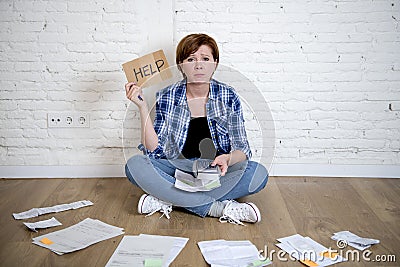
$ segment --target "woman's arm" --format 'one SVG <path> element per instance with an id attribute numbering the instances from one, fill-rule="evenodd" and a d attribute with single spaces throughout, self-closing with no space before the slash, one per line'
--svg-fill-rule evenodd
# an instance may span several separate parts
<path id="1" fill-rule="evenodd" d="M 140 115 L 141 119 L 141 141 L 145 148 L 151 151 L 153 151 L 158 145 L 158 137 L 154 129 L 152 121 L 150 117 L 150 114 L 146 104 L 146 108 L 139 108 Z"/>
<path id="2" fill-rule="evenodd" d="M 221 171 L 221 175 L 224 176 L 228 169 L 228 166 L 232 166 L 236 163 L 243 161 L 247 159 L 246 155 L 241 151 L 240 150 L 237 150 L 233 151 L 229 154 L 224 154 L 217 156 L 214 160 L 212 164 L 213 166 L 217 165 L 220 167 Z"/>
<path id="3" fill-rule="evenodd" d="M 229 155 L 228 167 L 229 166 L 231 166 L 239 162 L 243 161 L 247 159 L 246 155 L 242 151 L 238 150 L 236 150 L 227 155 Z"/>
<path id="4" fill-rule="evenodd" d="M 158 137 L 154 129 L 153 125 L 148 108 L 147 104 L 142 93 L 142 89 L 132 82 L 125 84 L 126 94 L 127 98 L 131 101 L 138 106 L 141 120 L 141 141 L 145 148 L 152 151 L 158 146 Z"/>
<path id="5" fill-rule="evenodd" d="M 230 147 L 226 150 L 230 149 L 230 154 L 223 154 L 215 158 L 213 165 L 219 165 L 221 169 L 221 175 L 224 175 L 228 169 L 228 167 L 233 165 L 237 163 L 251 158 L 251 152 L 246 133 L 244 121 L 243 112 L 239 98 L 233 90 L 226 94 L 228 98 L 229 107 L 225 111 L 227 115 L 227 121 L 226 126 L 229 136 L 229 141 Z"/>

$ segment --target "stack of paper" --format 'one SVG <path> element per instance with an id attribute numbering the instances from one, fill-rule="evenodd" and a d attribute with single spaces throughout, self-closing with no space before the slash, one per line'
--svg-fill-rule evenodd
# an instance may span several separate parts
<path id="1" fill-rule="evenodd" d="M 57 231 L 33 238 L 33 243 L 48 249 L 60 255 L 82 249 L 96 243 L 119 235 L 124 234 L 123 228 L 116 227 L 94 219 L 87 218 L 79 223 L 70 227 Z"/>
<path id="2" fill-rule="evenodd" d="M 59 212 L 71 209 L 76 209 L 88 206 L 93 205 L 92 201 L 84 200 L 82 201 L 77 201 L 72 203 L 56 205 L 51 207 L 37 208 L 33 208 L 27 211 L 19 213 L 13 213 L 14 218 L 17 219 L 26 219 L 36 217 L 40 215 L 57 212 Z"/>
<path id="3" fill-rule="evenodd" d="M 158 267 L 169 266 L 184 247 L 189 239 L 187 238 L 166 236 L 146 235 L 142 234 L 138 236 L 124 236 L 113 254 L 106 265 L 106 267 L 136 266 L 153 267 Z"/>
<path id="4" fill-rule="evenodd" d="M 265 266 L 272 263 L 269 259 L 260 259 L 260 255 L 258 250 L 249 240 L 243 241 L 236 241 L 216 240 L 211 241 L 203 241 L 198 243 L 198 245 L 206 262 L 213 267 L 222 266 L 236 267 L 259 266 Z"/>
<path id="5" fill-rule="evenodd" d="M 318 243 L 308 237 L 304 237 L 298 234 L 297 234 L 283 238 L 277 239 L 280 243 L 275 245 L 285 251 L 292 257 L 298 260 L 304 264 L 308 266 L 327 266 L 348 260 L 344 258 L 339 255 L 339 254 L 332 251 Z"/>
<path id="6" fill-rule="evenodd" d="M 364 250 L 368 248 L 372 245 L 374 244 L 378 244 L 380 241 L 376 239 L 364 238 L 358 236 L 354 234 L 349 231 L 342 231 L 334 234 L 331 238 L 334 240 L 338 241 L 338 246 L 343 246 L 339 248 L 343 248 L 347 245 L 349 245 L 355 248 L 360 250 Z M 344 243 L 340 245 L 339 241 L 344 241 Z"/>
<path id="7" fill-rule="evenodd" d="M 195 177 L 188 173 L 182 171 L 178 169 L 176 169 L 175 174 L 175 187 L 182 190 L 191 192 L 202 191 L 209 191 L 220 186 L 220 181 L 219 176 L 211 175 L 204 175 L 196 177 Z"/>

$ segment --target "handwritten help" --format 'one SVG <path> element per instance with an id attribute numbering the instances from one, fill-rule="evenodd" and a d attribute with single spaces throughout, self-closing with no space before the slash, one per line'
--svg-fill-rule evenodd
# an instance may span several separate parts
<path id="1" fill-rule="evenodd" d="M 155 84 L 164 80 L 166 80 L 172 77 L 172 73 L 170 72 L 168 63 L 164 53 L 162 50 L 159 50 L 136 59 L 122 64 L 125 74 L 127 78 L 128 82 L 135 82 L 139 86 L 143 87 Z"/>

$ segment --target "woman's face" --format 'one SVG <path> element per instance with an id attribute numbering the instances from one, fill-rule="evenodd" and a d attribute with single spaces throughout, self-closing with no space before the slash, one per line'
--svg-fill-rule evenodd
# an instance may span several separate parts
<path id="1" fill-rule="evenodd" d="M 181 63 L 181 68 L 187 79 L 187 83 L 208 83 L 210 80 L 216 68 L 217 63 L 213 57 L 211 48 L 206 45 L 201 45 L 197 51 L 192 54 Z"/>

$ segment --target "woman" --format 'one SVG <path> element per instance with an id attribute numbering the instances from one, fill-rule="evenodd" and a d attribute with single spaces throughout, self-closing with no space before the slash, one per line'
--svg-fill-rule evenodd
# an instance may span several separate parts
<path id="1" fill-rule="evenodd" d="M 247 222 L 257 223 L 261 220 L 260 211 L 254 203 L 239 203 L 233 200 L 245 196 L 256 193 L 265 187 L 268 179 L 267 170 L 261 165 L 250 160 L 251 153 L 244 125 L 243 113 L 239 98 L 232 87 L 211 78 L 219 63 L 219 51 L 215 40 L 206 34 L 190 34 L 181 40 L 176 49 L 176 62 L 185 79 L 162 90 L 157 93 L 154 126 L 149 117 L 149 110 L 141 90 L 134 82 L 125 84 L 127 98 L 137 105 L 141 119 L 141 139 L 146 155 L 137 155 L 128 160 L 125 168 L 128 179 L 148 193 L 141 196 L 138 205 L 138 213 L 150 215 L 158 211 L 163 212 L 168 219 L 173 206 L 179 206 L 202 217 L 208 216 L 219 217 L 221 222 L 240 224 Z M 221 169 L 220 187 L 204 192 L 187 192 L 174 187 L 175 180 L 174 176 L 176 168 L 187 168 L 196 158 L 212 158 L 212 165 Z"/>

